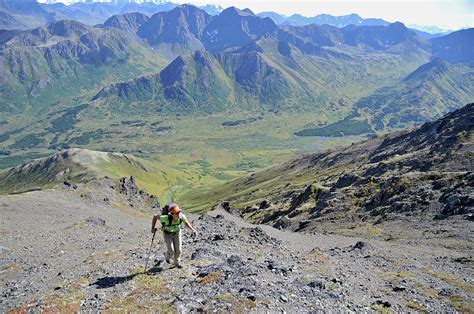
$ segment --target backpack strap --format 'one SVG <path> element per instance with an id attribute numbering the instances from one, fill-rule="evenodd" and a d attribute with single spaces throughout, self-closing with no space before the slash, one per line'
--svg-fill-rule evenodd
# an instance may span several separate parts
<path id="1" fill-rule="evenodd" d="M 172 220 L 172 215 L 170 214 L 168 214 L 168 226 L 171 226 Z M 183 221 L 183 219 L 181 218 L 179 218 L 179 225 L 181 225 Z"/>

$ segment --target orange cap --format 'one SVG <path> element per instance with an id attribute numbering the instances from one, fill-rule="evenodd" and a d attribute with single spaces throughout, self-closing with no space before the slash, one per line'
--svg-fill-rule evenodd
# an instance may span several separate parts
<path id="1" fill-rule="evenodd" d="M 181 211 L 179 207 L 178 206 L 174 206 L 176 207 L 171 208 L 170 213 L 173 214 L 179 213 Z"/>

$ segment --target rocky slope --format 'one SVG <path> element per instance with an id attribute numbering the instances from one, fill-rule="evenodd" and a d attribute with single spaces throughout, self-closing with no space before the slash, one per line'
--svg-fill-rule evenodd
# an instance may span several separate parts
<path id="1" fill-rule="evenodd" d="M 192 51 L 204 48 L 200 40 L 203 35 L 205 26 L 210 22 L 211 16 L 204 11 L 194 6 L 188 5 L 183 5 L 166 12 L 161 12 L 154 15 L 143 25 L 137 31 L 138 36 L 147 40 L 149 44 L 155 46 L 169 56 L 175 56 L 187 51 Z"/>
<path id="2" fill-rule="evenodd" d="M 148 16 L 138 12 L 128 13 L 120 15 L 115 15 L 105 21 L 103 25 L 107 27 L 112 27 L 116 28 L 132 33 L 136 33 L 140 27 L 150 19 Z"/>
<path id="3" fill-rule="evenodd" d="M 327 25 L 283 26 L 278 26 L 269 18 L 257 16 L 249 9 L 241 10 L 234 7 L 229 7 L 215 16 L 211 16 L 203 10 L 191 5 L 181 5 L 170 11 L 157 13 L 139 27 L 136 32 L 138 36 L 146 40 L 152 45 L 164 51 L 166 46 L 170 52 L 179 53 L 189 50 L 205 49 L 210 52 L 221 52 L 238 47 L 245 46 L 265 36 L 270 36 L 287 42 L 289 33 L 299 38 L 303 42 L 293 39 L 292 43 L 304 51 L 306 45 L 312 45 L 321 46 L 325 45 L 334 46 L 337 41 L 337 45 L 363 46 L 373 51 L 386 50 L 391 47 L 399 45 L 429 49 L 429 42 L 423 39 L 399 22 L 380 26 L 358 26 L 352 25 L 341 28 Z M 316 32 L 324 32 L 334 40 L 330 43 L 318 41 L 316 37 L 312 36 Z M 113 16 L 112 20 L 119 18 L 119 16 Z M 105 24 L 113 25 L 108 20 Z"/>
<path id="4" fill-rule="evenodd" d="M 473 195 L 474 184 L 472 170 L 473 146 L 473 103 L 462 108 L 436 121 L 427 123 L 418 128 L 376 138 L 347 147 L 304 157 L 229 183 L 207 195 L 211 199 L 228 199 L 228 206 L 250 221 L 270 224 L 276 227 L 300 231 L 315 230 L 348 233 L 359 227 L 366 228 L 384 223 L 385 228 L 391 229 L 390 220 L 400 220 L 418 224 L 431 224 L 433 220 L 459 215 L 463 219 L 472 220 L 474 204 Z"/>
<path id="5" fill-rule="evenodd" d="M 61 312 L 97 310 L 120 311 L 268 311 L 306 312 L 319 310 L 386 311 L 464 311 L 472 308 L 472 255 L 472 239 L 461 249 L 455 246 L 440 246 L 448 243 L 446 234 L 457 237 L 467 221 L 452 222 L 450 227 L 443 223 L 431 225 L 431 233 L 415 246 L 394 240 L 389 242 L 319 234 L 301 234 L 277 230 L 268 226 L 252 226 L 218 207 L 208 214 L 188 216 L 199 232 L 196 238 L 184 235 L 183 258 L 184 269 L 173 269 L 163 261 L 163 242 L 159 233 L 151 252 L 148 251 L 151 240 L 149 232 L 152 210 L 147 206 L 125 200 L 128 196 L 110 188 L 116 185 L 110 181 L 98 181 L 87 186 L 80 184 L 74 189 L 66 186 L 53 190 L 40 191 L 0 198 L 2 239 L 0 243 L 3 257 L 0 263 L 0 310 Z"/>
<path id="6" fill-rule="evenodd" d="M 9 171 L 15 175 L 30 174 L 13 180 L 18 183 L 39 174 L 56 173 L 67 167 L 71 176 L 82 168 L 71 165 L 71 160 L 90 170 L 105 160 L 117 159 L 124 162 L 118 168 L 131 163 L 138 178 L 122 179 L 99 176 L 50 184 L 54 188 L 0 197 L 1 260 L 0 265 L 0 311 L 86 311 L 90 310 L 131 311 L 155 310 L 166 311 L 273 311 L 302 312 L 332 309 L 358 311 L 471 311 L 474 290 L 472 221 L 473 215 L 473 103 L 438 120 L 414 129 L 370 140 L 345 148 L 307 156 L 227 184 L 200 197 L 208 202 L 218 200 L 221 205 L 184 208 L 199 233 L 195 238 L 185 236 L 183 269 L 172 268 L 162 260 L 163 242 L 159 234 L 150 252 L 150 222 L 152 214 L 159 210 L 159 200 L 138 187 L 144 185 L 142 172 L 153 172 L 145 162 L 125 155 L 72 150 L 48 159 L 34 161 Z M 195 209 L 209 212 L 197 215 L 188 212 Z"/>

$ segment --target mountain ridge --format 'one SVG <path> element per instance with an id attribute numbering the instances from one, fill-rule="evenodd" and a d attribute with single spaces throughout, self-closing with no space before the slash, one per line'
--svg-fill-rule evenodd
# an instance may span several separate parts
<path id="1" fill-rule="evenodd" d="M 472 214 L 472 182 L 471 162 L 474 145 L 472 138 L 474 127 L 472 120 L 474 104 L 471 103 L 435 121 L 426 123 L 421 127 L 406 130 L 361 142 L 345 148 L 331 150 L 323 153 L 308 155 L 228 183 L 211 191 L 206 197 L 213 199 L 225 199 L 230 210 L 253 222 L 270 224 L 276 227 L 299 231 L 341 230 L 359 222 L 382 222 L 388 219 L 401 220 L 405 216 L 412 216 L 418 219 L 442 219 L 455 215 L 465 215 L 467 220 Z M 204 201 L 205 197 L 196 196 L 195 202 Z M 337 227 L 330 223 L 335 220 L 339 221 Z"/>

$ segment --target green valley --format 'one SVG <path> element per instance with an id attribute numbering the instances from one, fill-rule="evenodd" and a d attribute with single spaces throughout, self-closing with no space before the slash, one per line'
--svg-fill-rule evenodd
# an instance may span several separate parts
<path id="1" fill-rule="evenodd" d="M 129 13 L 111 17 L 102 25 L 91 26 L 68 20 L 51 23 L 33 30 L 4 32 L 0 40 L 1 81 L 0 94 L 0 168 L 9 168 L 30 159 L 47 156 L 71 148 L 131 154 L 148 161 L 159 174 L 141 183 L 164 199 L 178 198 L 193 207 L 196 191 L 217 186 L 291 158 L 354 143 L 375 135 L 439 117 L 469 102 L 473 91 L 472 69 L 466 62 L 465 46 L 456 46 L 460 36 L 472 36 L 470 31 L 448 38 L 452 49 L 461 53 L 463 63 L 450 64 L 439 51 L 444 44 L 443 38 L 436 40 L 436 51 L 432 51 L 432 44 L 400 23 L 383 26 L 350 26 L 339 28 L 327 25 L 277 26 L 271 19 L 258 17 L 250 11 L 228 8 L 215 17 L 193 6 L 184 5 L 150 16 L 139 13 Z M 104 171 L 115 176 L 133 174 L 114 165 L 103 165 Z"/>

